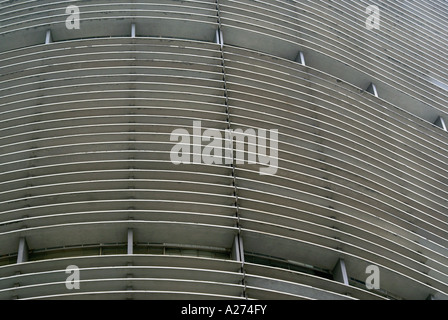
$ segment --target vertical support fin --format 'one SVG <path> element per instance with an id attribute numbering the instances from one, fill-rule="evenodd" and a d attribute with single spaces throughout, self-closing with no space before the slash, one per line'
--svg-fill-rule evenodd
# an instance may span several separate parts
<path id="1" fill-rule="evenodd" d="M 377 89 L 374 83 L 370 83 L 370 84 L 367 89 L 366 91 L 370 92 L 372 94 L 376 97 L 379 97 Z"/>
<path id="2" fill-rule="evenodd" d="M 296 62 L 298 62 L 304 66 L 306 66 L 305 57 L 303 52 L 301 51 L 299 51 L 297 56 L 296 58 Z"/>
<path id="3" fill-rule="evenodd" d="M 333 272 L 334 280 L 335 280 L 342 283 L 346 285 L 349 285 L 348 276 L 346 268 L 345 262 L 343 259 L 339 259 L 336 265 L 333 270 Z"/>
<path id="4" fill-rule="evenodd" d="M 448 131 L 446 124 L 444 120 L 440 115 L 435 122 L 433 123 L 437 126 L 441 128 L 446 131 Z"/>
<path id="5" fill-rule="evenodd" d="M 21 237 L 19 241 L 18 255 L 17 259 L 17 263 L 22 263 L 28 261 L 28 246 L 25 237 Z"/>
<path id="6" fill-rule="evenodd" d="M 127 253 L 128 255 L 132 255 L 133 253 L 133 247 L 134 239 L 133 241 L 134 236 L 133 229 L 129 228 L 128 230 L 127 241 Z"/>
<path id="7" fill-rule="evenodd" d="M 132 23 L 131 28 L 131 37 L 134 38 L 136 37 L 136 24 L 134 23 Z"/>
<path id="8" fill-rule="evenodd" d="M 46 33 L 45 44 L 49 44 L 53 42 L 52 37 L 51 30 L 47 30 Z"/>

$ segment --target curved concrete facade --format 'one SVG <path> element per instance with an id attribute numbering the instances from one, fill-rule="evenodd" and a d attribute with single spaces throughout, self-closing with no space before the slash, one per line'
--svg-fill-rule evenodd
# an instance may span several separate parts
<path id="1" fill-rule="evenodd" d="M 445 1 L 255 1 L 245 0 L 137 1 L 24 1 L 0 1 L 0 299 L 440 299 L 448 299 L 448 135 L 444 121 L 448 121 L 447 34 Z M 199 121 L 204 129 L 231 130 L 278 130 L 278 167 L 274 175 L 260 175 L 260 164 L 237 163 L 235 153 L 229 162 L 174 164 L 170 156 L 177 142 L 172 139 L 173 130 L 187 130 L 194 137 L 194 123 Z M 379 29 L 367 29 L 368 5 L 377 5 L 380 10 Z M 80 287 L 68 290 L 66 268 L 73 265 L 79 267 Z M 79 30 L 65 25 L 73 11 L 66 11 L 69 4 L 80 8 Z M 379 270 L 379 287 L 367 289 L 369 265 Z"/>

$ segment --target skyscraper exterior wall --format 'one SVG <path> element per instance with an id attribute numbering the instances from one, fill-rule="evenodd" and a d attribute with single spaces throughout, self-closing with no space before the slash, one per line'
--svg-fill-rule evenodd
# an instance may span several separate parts
<path id="1" fill-rule="evenodd" d="M 381 1 L 377 0 L 255 0 L 51 1 L 0 1 L 0 299 L 448 299 L 448 66 L 448 4 L 442 0 Z"/>

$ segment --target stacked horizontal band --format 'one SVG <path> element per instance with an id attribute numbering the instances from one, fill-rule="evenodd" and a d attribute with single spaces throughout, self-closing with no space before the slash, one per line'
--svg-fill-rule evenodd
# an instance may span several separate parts
<path id="1" fill-rule="evenodd" d="M 88 4 L 82 1 L 48 1 L 16 3 L 4 2 L 0 19 L 1 24 L 0 37 L 5 50 L 42 43 L 45 39 L 45 31 L 50 30 L 53 41 L 94 37 L 129 36 L 131 32 L 130 24 L 136 24 L 136 36 L 161 37 L 171 37 L 207 41 L 214 41 L 218 16 L 226 44 L 244 47 L 294 60 L 299 49 L 306 54 L 308 64 L 364 89 L 372 82 L 378 87 L 382 98 L 433 124 L 439 115 L 448 116 L 446 89 L 448 85 L 446 65 L 448 61 L 443 53 L 446 49 L 442 21 L 447 8 L 430 0 L 417 4 L 375 3 L 381 7 L 381 32 L 372 32 L 366 28 L 366 7 L 374 3 L 370 1 L 339 1 L 328 6 L 321 1 L 268 1 L 230 0 L 184 1 L 180 4 L 176 1 L 161 0 L 149 3 L 124 3 L 120 1 L 97 1 Z M 77 5 L 82 13 L 83 28 L 72 30 L 66 28 L 67 10 L 68 5 Z M 413 19 L 418 20 L 421 28 L 417 28 Z"/>
<path id="2" fill-rule="evenodd" d="M 72 32 L 65 27 L 65 2 L 1 2 L 0 21 L 0 95 L 2 103 L 0 111 L 0 263 L 0 299 L 101 298 L 131 298 L 379 299 L 384 297 L 403 299 L 448 298 L 448 139 L 446 132 L 428 122 L 446 114 L 447 93 L 441 86 L 446 80 L 445 44 L 435 25 L 440 14 L 429 6 L 423 6 L 422 15 L 429 39 L 416 29 L 415 44 L 431 43 L 416 55 L 403 28 L 412 27 L 408 16 L 398 28 L 393 10 L 412 13 L 410 5 L 387 4 L 381 26 L 389 38 L 365 30 L 362 10 L 368 4 L 340 1 L 327 8 L 321 1 L 218 1 L 162 1 L 133 4 L 99 1 L 92 3 L 69 1 L 81 8 L 83 28 Z M 234 163 L 207 164 L 203 163 L 173 164 L 171 151 L 177 142 L 170 138 L 174 130 L 187 130 L 192 137 L 197 120 L 204 129 L 216 129 L 224 136 L 227 129 L 278 130 L 278 164 L 273 175 L 260 175 L 263 165 Z M 126 230 L 133 230 L 134 241 L 150 246 L 192 248 L 221 253 L 228 258 L 194 258 L 180 255 L 128 254 L 72 254 L 71 248 L 92 246 L 101 251 L 105 244 L 115 244 L 125 251 Z M 70 263 L 81 267 L 81 291 L 67 291 L 65 269 Z M 377 265 L 381 271 L 381 291 L 368 291 L 364 284 L 368 265 Z M 26 239 L 31 258 L 28 262 L 16 264 L 19 239 Z M 342 259 L 346 263 L 348 286 L 332 278 L 335 266 Z M 234 256 L 236 235 L 241 239 L 244 261 Z M 374 81 L 380 92 L 380 99 L 363 90 Z M 223 33 L 224 45 L 213 43 L 217 30 Z M 50 29 L 54 43 L 43 44 L 45 32 Z M 295 61 L 300 50 L 305 53 L 306 65 Z M 136 25 L 137 37 L 129 37 L 131 23 Z"/>
<path id="3" fill-rule="evenodd" d="M 379 117 L 371 117 L 379 108 L 369 94 L 341 88 L 334 89 L 337 80 L 315 71 L 311 76 L 306 67 L 240 49 L 225 47 L 226 76 L 232 126 L 248 128 L 279 128 L 279 170 L 275 176 L 263 177 L 249 166 L 236 166 L 240 221 L 246 250 L 254 252 L 262 246 L 265 254 L 281 256 L 298 261 L 304 261 L 324 269 L 331 269 L 335 260 L 342 253 L 354 278 L 362 279 L 366 266 L 373 262 L 383 261 L 381 265 L 391 273 L 384 272 L 384 289 L 404 296 L 411 286 L 416 299 L 420 287 L 428 285 L 446 293 L 447 254 L 446 249 L 448 204 L 446 200 L 447 153 L 428 153 L 428 143 L 422 139 L 416 142 L 413 136 L 422 135 L 421 128 L 409 122 L 406 132 L 402 129 L 404 118 L 384 114 Z M 376 128 L 387 127 L 387 131 Z"/>
<path id="4" fill-rule="evenodd" d="M 217 241 L 216 246 L 227 247 L 233 242 L 234 211 L 231 181 L 231 169 L 227 166 L 207 166 L 202 163 L 181 168 L 170 162 L 170 151 L 174 143 L 170 139 L 171 132 L 178 128 L 190 128 L 195 120 L 202 120 L 204 124 L 214 127 L 226 127 L 221 83 L 217 79 L 221 76 L 216 45 L 188 42 L 189 48 L 180 48 L 187 43 L 176 41 L 144 41 L 140 45 L 141 50 L 135 51 L 136 45 L 130 45 L 129 50 L 123 50 L 123 42 L 119 45 L 106 41 L 90 40 L 72 44 L 79 46 L 70 62 L 62 62 L 67 58 L 59 51 L 67 44 L 55 44 L 51 55 L 38 51 L 30 62 L 14 63 L 21 57 L 17 55 L 10 63 L 20 68 L 20 72 L 6 73 L 2 88 L 3 103 L 2 114 L 2 174 L 1 193 L 3 238 L 2 255 L 9 252 L 17 245 L 12 234 L 26 233 L 27 239 L 37 248 L 83 243 L 117 242 L 112 231 L 120 221 L 145 217 L 148 227 L 155 224 L 167 243 L 174 236 L 163 230 L 172 228 L 173 220 L 188 234 L 187 228 L 215 227 L 229 235 Z M 39 236 L 47 229 L 55 234 L 55 238 Z M 104 223 L 105 239 L 99 232 L 99 223 Z M 45 55 L 47 63 L 43 67 L 39 55 Z M 104 62 L 96 62 L 100 53 Z M 149 232 L 147 241 L 156 234 Z"/>
<path id="5" fill-rule="evenodd" d="M 113 255 L 105 256 L 73 257 L 69 259 L 54 259 L 20 265 L 21 274 L 15 274 L 16 269 L 9 266 L 1 266 L 0 299 L 7 299 L 12 296 L 17 296 L 23 299 L 126 299 L 130 297 L 141 299 L 243 299 L 240 294 L 244 287 L 241 283 L 244 277 L 247 281 L 246 290 L 253 299 L 316 299 L 324 297 L 328 299 L 378 299 L 382 298 L 354 287 L 347 287 L 340 283 L 305 274 L 293 273 L 285 270 L 253 264 L 246 264 L 247 272 L 243 275 L 240 271 L 241 264 L 235 261 L 175 256 Z M 66 266 L 72 263 L 79 267 L 83 277 L 79 290 L 70 292 L 65 287 L 67 275 Z M 327 291 L 318 287 L 326 287 Z"/>
<path id="6" fill-rule="evenodd" d="M 365 8 L 373 3 L 369 1 L 341 1 L 328 5 L 322 1 L 274 1 L 220 0 L 221 23 L 226 44 L 239 46 L 271 54 L 293 60 L 297 57 L 298 48 L 305 53 L 307 65 L 320 69 L 350 83 L 365 89 L 371 81 L 377 86 L 381 97 L 430 122 L 434 122 L 439 114 L 448 115 L 447 103 L 448 97 L 446 89 L 448 85 L 447 72 L 447 59 L 443 53 L 446 49 L 446 40 L 440 33 L 440 25 L 443 18 L 443 11 L 437 13 L 438 20 L 432 18 L 433 12 L 424 5 L 427 1 L 418 4 L 418 18 L 429 26 L 416 30 L 415 25 L 409 23 L 408 19 L 412 19 L 408 6 L 417 11 L 417 5 L 402 4 L 403 8 L 396 9 L 398 5 L 392 2 L 381 3 L 381 32 L 373 32 L 366 29 L 366 17 Z"/>

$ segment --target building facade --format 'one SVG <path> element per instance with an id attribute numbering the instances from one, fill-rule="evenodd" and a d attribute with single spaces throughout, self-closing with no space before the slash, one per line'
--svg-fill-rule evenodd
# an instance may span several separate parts
<path id="1" fill-rule="evenodd" d="M 448 7 L 443 0 L 399 1 L 259 0 L 49 1 L 0 1 L 0 299 L 448 299 L 448 191 L 448 57 Z M 244 145 L 231 135 L 239 130 L 243 133 Z"/>

